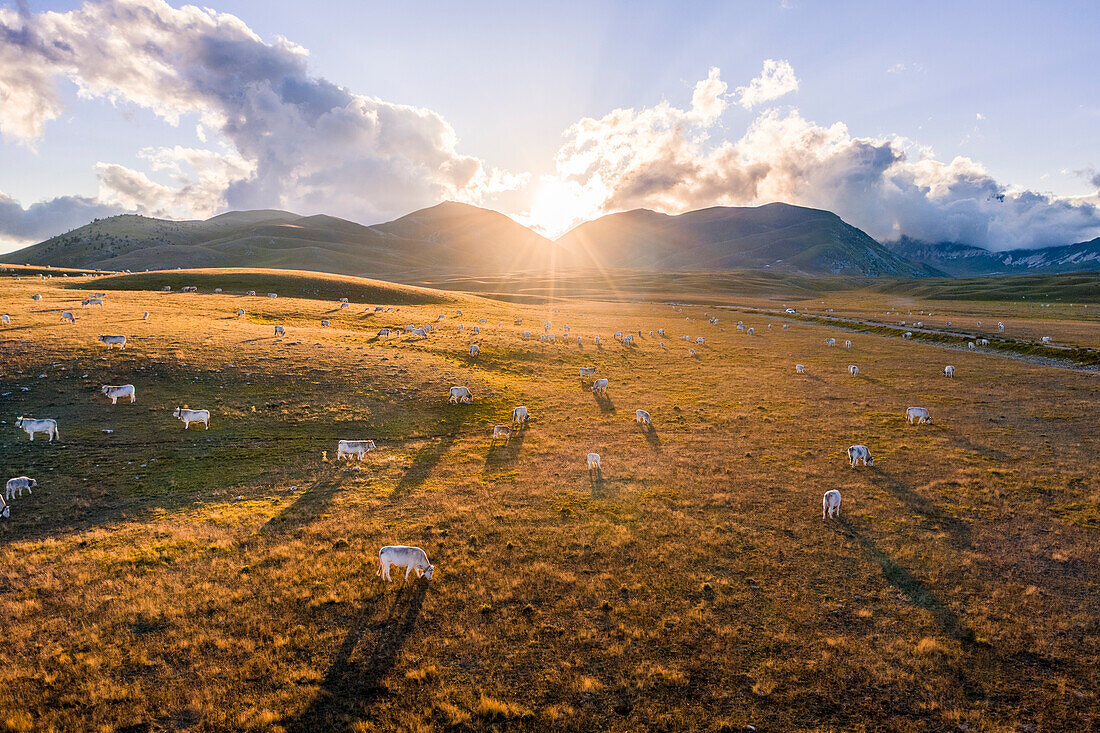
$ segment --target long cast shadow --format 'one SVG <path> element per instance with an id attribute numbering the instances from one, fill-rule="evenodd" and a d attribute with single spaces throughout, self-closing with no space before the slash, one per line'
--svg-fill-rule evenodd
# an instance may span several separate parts
<path id="1" fill-rule="evenodd" d="M 593 396 L 602 413 L 607 414 L 612 414 L 616 412 L 614 404 L 609 396 L 596 393 L 593 393 Z"/>
<path id="2" fill-rule="evenodd" d="M 846 527 L 848 535 L 857 541 L 879 566 L 885 579 L 904 594 L 912 604 L 929 612 L 944 632 L 968 647 L 975 644 L 975 633 L 962 621 L 954 611 L 937 597 L 925 584 L 906 569 L 895 562 L 871 540 L 844 519 L 840 519 L 841 524 Z"/>
<path id="3" fill-rule="evenodd" d="M 658 453 L 660 452 L 661 440 L 655 428 L 651 422 L 645 431 L 645 437 L 648 444 Z"/>
<path id="4" fill-rule="evenodd" d="M 484 466 L 483 475 L 489 476 L 499 472 L 508 465 L 515 463 L 518 458 L 524 444 L 526 435 L 526 429 L 513 430 L 510 440 L 502 443 L 491 444 L 486 454 Z"/>
<path id="5" fill-rule="evenodd" d="M 293 733 L 344 729 L 350 721 L 367 717 L 372 704 L 387 692 L 381 683 L 393 667 L 406 640 L 412 631 L 419 616 L 428 581 L 417 581 L 415 585 L 399 587 L 383 618 L 373 620 L 376 608 L 384 604 L 388 593 L 384 590 L 369 599 L 349 629 L 344 640 L 329 666 L 316 699 L 295 718 L 282 722 L 285 729 Z"/>
<path id="6" fill-rule="evenodd" d="M 889 474 L 876 467 L 867 467 L 873 485 L 886 491 L 905 504 L 909 510 L 922 516 L 930 522 L 948 532 L 954 545 L 963 549 L 971 547 L 971 533 L 969 525 L 965 522 L 948 514 L 934 503 Z"/>

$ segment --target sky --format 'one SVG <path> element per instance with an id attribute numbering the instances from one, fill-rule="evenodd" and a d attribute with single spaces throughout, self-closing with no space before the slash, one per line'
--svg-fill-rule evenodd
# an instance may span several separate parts
<path id="1" fill-rule="evenodd" d="M 448 199 L 497 209 L 553 238 L 586 219 L 639 207 L 674 213 L 716 205 L 756 205 L 776 201 L 829 209 L 881 240 L 957 241 L 998 249 L 1058 245 L 1100 237 L 1100 44 L 1100 3 L 932 2 L 571 2 L 535 3 L 335 0 L 323 3 L 216 0 L 200 7 L 152 0 L 97 0 L 85 3 L 0 0 L 0 253 L 33 243 L 104 216 L 127 212 L 174 218 L 204 218 L 233 209 L 276 208 L 375 224 Z"/>

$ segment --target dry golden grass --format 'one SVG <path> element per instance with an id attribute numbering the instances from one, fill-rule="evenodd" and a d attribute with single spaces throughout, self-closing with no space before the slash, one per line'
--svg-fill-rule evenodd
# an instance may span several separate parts
<path id="1" fill-rule="evenodd" d="M 115 291 L 102 309 L 87 309 L 56 279 L 0 281 L 0 310 L 13 318 L 0 332 L 0 448 L 8 474 L 36 476 L 40 488 L 12 501 L 12 518 L 0 526 L 5 561 L 0 572 L 0 726 L 12 730 L 741 730 L 853 730 L 1088 731 L 1098 726 L 1100 502 L 1097 374 L 855 333 L 851 352 L 822 343 L 844 332 L 722 309 L 717 327 L 702 318 L 714 309 L 620 302 L 516 305 L 463 296 L 448 305 L 403 305 L 379 315 L 310 299 Z M 380 545 L 419 544 L 437 566 L 433 581 L 385 584 L 375 576 Z M 62 443 L 30 442 L 12 423 L 18 414 L 59 419 Z M 531 428 L 490 449 L 490 430 L 519 403 L 531 410 Z M 334 463 L 336 438 L 374 438 L 380 447 L 360 465 Z M 379 327 L 432 321 L 447 314 L 431 339 L 373 338 Z M 178 403 L 212 410 L 211 430 L 185 430 L 169 413 Z M 608 399 L 598 401 L 576 373 L 590 363 L 612 380 Z M 98 392 L 105 383 L 135 383 L 138 402 L 113 406 Z M 836 487 L 844 494 L 841 521 L 821 521 L 821 493 Z M 853 442 L 869 445 L 876 466 L 851 470 L 844 451 Z M 518 338 L 548 319 L 559 338 L 555 346 Z M 901 416 L 914 403 L 932 410 L 933 426 L 908 426 Z M 471 387 L 475 404 L 449 407 L 445 396 L 452 383 Z M 126 333 L 127 349 L 107 351 L 94 340 L 97 333 Z M 584 459 L 590 450 L 603 456 L 603 480 L 589 482 Z M 619 346 L 610 334 L 642 329 L 636 348 Z M 653 414 L 653 429 L 644 433 L 633 420 L 639 406 Z M 681 333 L 708 337 L 694 360 Z M 585 344 L 561 341 L 564 322 Z M 754 337 L 733 332 L 738 319 L 755 328 Z M 62 308 L 78 314 L 75 326 L 60 322 Z M 954 381 L 940 376 L 947 362 L 959 369 Z M 273 339 L 273 323 L 286 324 L 287 338 Z M 666 350 L 647 333 L 664 327 Z"/>

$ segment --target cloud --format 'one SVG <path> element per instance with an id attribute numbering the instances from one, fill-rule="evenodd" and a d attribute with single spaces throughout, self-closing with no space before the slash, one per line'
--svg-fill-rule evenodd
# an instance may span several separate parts
<path id="1" fill-rule="evenodd" d="M 879 239 L 891 240 L 903 235 L 931 241 L 958 241 L 999 249 L 1061 244 L 1100 235 L 1100 214 L 1094 201 L 1062 198 L 1011 188 L 996 181 L 981 164 L 963 156 L 942 163 L 929 150 L 901 137 L 857 137 L 839 122 L 824 126 L 805 119 L 798 111 L 767 110 L 756 117 L 739 139 L 711 142 L 710 134 L 717 125 L 715 117 L 696 114 L 695 98 L 690 109 L 679 109 L 665 101 L 651 108 L 614 110 L 600 119 L 584 118 L 570 127 L 556 158 L 559 197 L 567 194 L 573 198 L 570 204 L 556 203 L 555 211 L 576 211 L 574 222 L 597 214 L 643 207 L 674 213 L 715 205 L 752 205 L 780 201 L 830 210 Z M 716 86 L 718 71 L 710 71 L 706 84 Z"/>
<path id="2" fill-rule="evenodd" d="M 278 207 L 308 212 L 321 211 L 363 220 L 378 220 L 447 198 L 475 200 L 499 186 L 520 181 L 501 171 L 486 171 L 479 159 L 458 153 L 456 133 L 442 117 L 431 110 L 393 103 L 355 93 L 308 73 L 306 50 L 281 37 L 268 44 L 235 16 L 189 5 L 176 9 L 161 0 L 104 0 L 66 12 L 29 13 L 26 9 L 0 11 L 0 132 L 8 140 L 32 145 L 62 111 L 55 88 L 58 78 L 74 82 L 81 97 L 107 100 L 116 105 L 144 107 L 175 126 L 188 114 L 199 118 L 196 134 L 201 141 L 216 133 L 230 148 L 225 152 L 174 149 L 146 155 L 155 168 L 167 158 L 183 156 L 197 175 L 168 185 L 155 182 L 145 173 L 106 163 L 98 167 L 103 201 L 145 213 L 184 215 L 190 200 L 194 215 L 220 208 Z"/>
<path id="3" fill-rule="evenodd" d="M 789 61 L 768 59 L 764 63 L 761 75 L 751 80 L 747 86 L 738 87 L 739 104 L 748 110 L 757 105 L 777 99 L 787 94 L 798 90 L 799 82 Z M 717 72 L 717 69 L 712 69 L 712 73 Z"/>
<path id="4" fill-rule="evenodd" d="M 12 198 L 0 191 L 0 252 L 45 239 L 57 234 L 86 224 L 94 218 L 100 218 L 122 213 L 118 208 L 89 197 L 63 196 L 24 207 Z"/>

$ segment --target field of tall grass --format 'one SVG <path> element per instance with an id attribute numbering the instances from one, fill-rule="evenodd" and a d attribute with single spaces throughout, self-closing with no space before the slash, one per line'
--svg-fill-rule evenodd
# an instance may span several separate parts
<path id="1" fill-rule="evenodd" d="M 204 273 L 200 294 L 162 293 L 135 274 L 125 290 L 27 277 L 0 281 L 0 355 L 0 477 L 31 475 L 39 487 L 11 501 L 11 518 L 0 524 L 0 727 L 9 730 L 353 730 L 691 730 L 1090 731 L 1100 726 L 1100 427 L 1098 374 L 799 321 L 724 308 L 588 299 L 516 304 L 456 293 L 436 294 L 360 283 L 340 310 L 341 282 L 272 299 L 244 297 L 249 275 Z M 435 565 L 434 580 L 387 584 L 377 578 L 378 549 L 387 544 L 420 545 Z M 13 422 L 20 415 L 58 419 L 62 442 L 29 441 Z M 529 428 L 491 447 L 490 431 L 522 403 L 532 412 Z M 379 447 L 360 464 L 334 461 L 337 439 L 374 439 Z M 445 315 L 430 338 L 375 336 L 380 328 L 432 322 Z M 822 297 L 837 311 L 879 307 L 879 293 Z M 952 304 L 974 320 L 995 307 L 1008 318 L 1031 315 L 1013 303 Z M 609 396 L 597 399 L 577 371 L 592 364 L 610 381 Z M 210 430 L 173 419 L 176 406 L 211 410 Z M 822 521 L 821 496 L 831 488 L 844 494 L 840 520 Z M 137 403 L 109 404 L 99 386 L 136 385 Z M 846 448 L 867 444 L 875 466 L 850 468 Z M 933 425 L 905 424 L 910 404 L 929 408 Z M 1071 345 L 1080 328 L 1050 316 L 1050 327 Z M 448 405 L 451 385 L 470 386 L 473 404 Z M 590 480 L 584 461 L 590 450 L 602 455 L 602 479 Z M 126 350 L 105 349 L 96 335 L 127 334 Z M 83 294 L 107 291 L 104 308 L 81 308 Z M 707 339 L 692 359 L 680 334 Z M 634 422 L 637 407 L 653 414 L 649 431 Z M 638 344 L 622 347 L 611 336 L 632 331 Z M 538 342 L 547 320 L 558 341 Z"/>

